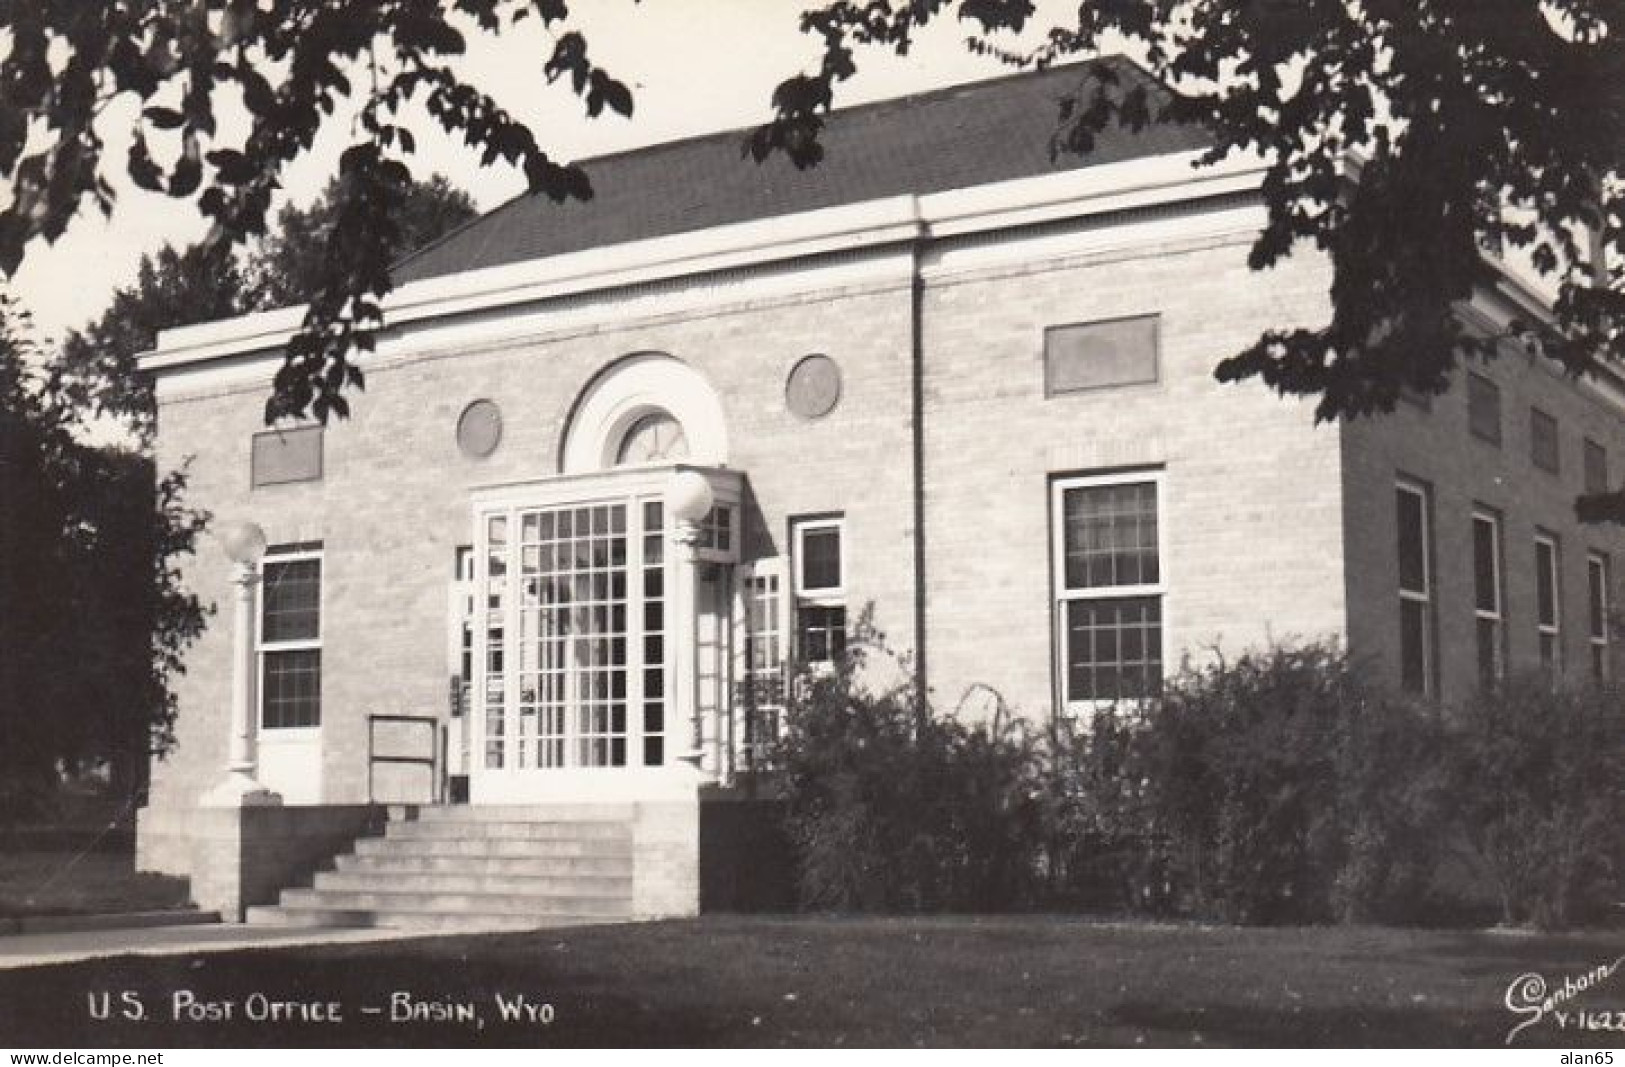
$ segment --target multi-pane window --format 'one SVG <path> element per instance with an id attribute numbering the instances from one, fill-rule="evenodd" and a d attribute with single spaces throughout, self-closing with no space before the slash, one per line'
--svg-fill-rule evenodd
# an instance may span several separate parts
<path id="1" fill-rule="evenodd" d="M 306 547 L 269 553 L 262 564 L 260 651 L 260 723 L 265 730 L 320 726 L 321 716 L 321 648 L 320 603 L 322 562 L 319 548 Z"/>
<path id="2" fill-rule="evenodd" d="M 460 546 L 455 549 L 452 613 L 455 647 L 455 667 L 451 679 L 451 716 L 460 717 L 467 712 L 474 672 L 474 628 L 475 610 L 474 601 L 475 561 L 472 546 Z"/>
<path id="3" fill-rule="evenodd" d="M 642 537 L 643 646 L 642 689 L 643 765 L 662 766 L 665 759 L 666 708 L 665 670 L 667 614 L 665 592 L 663 503 L 651 499 L 642 504 Z"/>
<path id="4" fill-rule="evenodd" d="M 1432 688 L 1433 666 L 1432 634 L 1431 539 L 1428 492 L 1418 484 L 1403 482 L 1396 486 L 1400 668 L 1401 683 L 1408 690 L 1427 694 Z"/>
<path id="5" fill-rule="evenodd" d="M 1499 388 L 1493 380 L 1470 371 L 1467 375 L 1467 391 L 1469 426 L 1471 433 L 1482 440 L 1499 445 L 1502 439 L 1501 424 L 1501 401 Z"/>
<path id="6" fill-rule="evenodd" d="M 1053 502 L 1057 552 L 1056 575 L 1057 624 L 1061 694 L 1067 707 L 1078 710 L 1095 703 L 1148 698 L 1160 693 L 1163 677 L 1163 579 L 1159 527 L 1161 475 L 1139 473 L 1062 480 L 1055 482 Z"/>
<path id="7" fill-rule="evenodd" d="M 799 520 L 792 524 L 792 539 L 796 625 L 796 656 L 802 664 L 831 663 L 845 651 L 847 616 L 845 598 L 844 519 L 834 517 Z"/>
<path id="8" fill-rule="evenodd" d="M 519 514 L 519 628 L 517 746 L 507 767 L 617 767 L 627 765 L 628 581 L 627 506 L 615 504 L 524 511 Z"/>
<path id="9" fill-rule="evenodd" d="M 1541 533 L 1535 539 L 1536 586 L 1537 598 L 1537 633 L 1541 666 L 1552 670 L 1561 670 L 1560 556 L 1557 541 L 1552 535 Z"/>
<path id="10" fill-rule="evenodd" d="M 784 626 L 782 570 L 777 559 L 758 560 L 743 577 L 741 592 L 745 610 L 743 674 L 738 703 L 743 719 L 741 726 L 746 758 L 753 767 L 761 764 L 778 737 L 786 696 L 784 672 L 787 654 Z"/>
<path id="11" fill-rule="evenodd" d="M 1607 492 L 1609 486 L 1608 459 L 1606 447 L 1587 437 L 1584 442 L 1583 451 L 1583 472 L 1585 492 L 1591 494 Z"/>
<path id="12" fill-rule="evenodd" d="M 484 609 L 485 619 L 484 661 L 481 673 L 484 679 L 485 737 L 484 766 L 489 769 L 502 768 L 507 760 L 507 736 L 505 707 L 507 652 L 508 563 L 509 555 L 509 519 L 506 514 L 486 518 L 486 545 Z"/>
<path id="13" fill-rule="evenodd" d="M 1555 474 L 1561 471 L 1561 455 L 1558 424 L 1554 417 L 1537 408 L 1531 408 L 1530 422 L 1531 460 L 1537 468 Z"/>
<path id="14" fill-rule="evenodd" d="M 1480 510 L 1473 515 L 1474 602 L 1478 671 L 1481 682 L 1491 683 L 1502 675 L 1505 638 L 1501 568 L 1501 535 L 1499 517 Z"/>
<path id="15" fill-rule="evenodd" d="M 726 505 L 718 504 L 711 509 L 699 525 L 698 537 L 696 547 L 703 550 L 712 550 L 724 553 L 732 552 L 734 509 Z"/>
<path id="16" fill-rule="evenodd" d="M 1608 557 L 1600 553 L 1590 553 L 1587 558 L 1588 602 L 1588 632 L 1592 677 L 1600 681 L 1609 677 L 1610 639 L 1609 629 L 1610 591 L 1610 562 Z"/>

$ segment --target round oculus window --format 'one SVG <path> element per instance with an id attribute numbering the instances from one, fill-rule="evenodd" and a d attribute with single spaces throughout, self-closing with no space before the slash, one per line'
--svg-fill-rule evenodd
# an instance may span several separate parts
<path id="1" fill-rule="evenodd" d="M 786 402 L 790 411 L 803 418 L 814 419 L 825 416 L 835 408 L 841 396 L 841 378 L 839 368 L 835 361 L 826 355 L 816 354 L 803 357 L 791 370 L 786 383 Z"/>
<path id="2" fill-rule="evenodd" d="M 464 409 L 457 423 L 456 437 L 459 449 L 469 458 L 483 458 L 492 454 L 500 443 L 502 432 L 501 411 L 493 401 L 481 399 L 472 402 Z"/>

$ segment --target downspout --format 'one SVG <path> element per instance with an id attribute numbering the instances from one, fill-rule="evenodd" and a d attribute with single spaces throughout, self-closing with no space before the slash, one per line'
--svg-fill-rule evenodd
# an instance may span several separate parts
<path id="1" fill-rule="evenodd" d="M 911 253 L 910 333 L 911 337 L 911 427 L 914 578 L 914 639 L 916 679 L 915 710 L 917 722 L 923 723 L 930 714 L 927 663 L 926 538 L 924 420 L 924 384 L 925 362 L 923 337 L 924 291 L 922 260 L 929 238 L 922 218 L 919 222 Z"/>

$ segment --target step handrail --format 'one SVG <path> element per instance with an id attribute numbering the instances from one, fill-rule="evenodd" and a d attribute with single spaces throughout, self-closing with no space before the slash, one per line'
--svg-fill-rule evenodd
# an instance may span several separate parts
<path id="1" fill-rule="evenodd" d="M 443 803 L 445 796 L 443 757 L 444 732 L 437 718 L 429 715 L 391 714 L 368 713 L 368 804 L 378 804 L 375 794 L 375 769 L 378 764 L 400 764 L 428 766 L 431 774 L 428 803 Z M 376 730 L 379 723 L 415 724 L 429 727 L 430 756 L 395 756 L 377 754 Z"/>

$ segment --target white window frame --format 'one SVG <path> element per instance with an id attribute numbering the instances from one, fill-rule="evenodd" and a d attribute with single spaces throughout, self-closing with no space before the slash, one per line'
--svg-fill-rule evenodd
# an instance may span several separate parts
<path id="1" fill-rule="evenodd" d="M 1534 538 L 1536 574 L 1536 611 L 1537 651 L 1540 656 L 1541 666 L 1560 673 L 1563 669 L 1562 615 L 1561 558 L 1560 542 L 1555 534 L 1538 530 Z M 1541 617 L 1539 599 L 1540 559 L 1542 546 L 1549 550 L 1548 572 L 1552 594 L 1551 601 L 1552 617 L 1549 621 Z M 1551 644 L 1552 652 L 1549 662 L 1542 646 L 1548 638 Z"/>
<path id="2" fill-rule="evenodd" d="M 743 564 L 737 568 L 734 615 L 737 628 L 735 678 L 749 693 L 740 692 L 731 703 L 735 722 L 732 736 L 737 739 L 732 754 L 736 766 L 751 771 L 765 766 L 773 745 L 781 735 L 789 689 L 788 670 L 796 627 L 789 590 L 790 580 L 788 561 L 781 556 L 765 557 Z M 751 705 L 763 715 L 753 724 L 761 733 L 755 739 L 748 736 L 746 717 Z M 753 607 L 769 606 L 772 613 L 767 625 L 753 626 Z M 763 662 L 758 666 L 754 654 L 764 650 Z M 760 647 L 764 639 L 772 642 L 766 650 Z M 769 699 L 762 699 L 762 689 L 768 690 Z"/>
<path id="3" fill-rule="evenodd" d="M 1494 622 L 1495 628 L 1495 669 L 1492 677 L 1499 679 L 1505 675 L 1506 630 L 1505 625 L 1505 597 L 1502 558 L 1502 521 L 1498 513 L 1479 507 L 1472 512 L 1474 562 L 1473 604 L 1475 623 L 1475 654 L 1477 639 L 1476 622 Z M 1476 562 L 1477 530 L 1479 523 L 1488 524 L 1492 537 L 1491 554 L 1493 590 L 1495 603 L 1493 610 L 1482 609 L 1478 603 Z"/>
<path id="4" fill-rule="evenodd" d="M 792 520 L 792 554 L 794 593 L 797 598 L 812 603 L 821 603 L 832 606 L 844 603 L 846 591 L 847 565 L 847 543 L 844 515 L 814 517 Z M 804 583 L 803 564 L 806 558 L 804 544 L 807 533 L 834 529 L 838 535 L 838 563 L 841 579 L 839 586 L 808 588 Z"/>
<path id="5" fill-rule="evenodd" d="M 318 696 L 318 715 L 316 724 L 296 726 L 272 726 L 265 723 L 265 665 L 269 654 L 303 651 L 322 651 L 325 628 L 326 608 L 325 602 L 326 572 L 323 547 L 303 547 L 286 551 L 269 550 L 259 563 L 259 596 L 256 606 L 256 679 L 255 710 L 257 731 L 271 732 L 280 737 L 294 737 L 298 731 L 317 731 L 325 719 L 325 707 Z M 308 561 L 315 560 L 319 566 L 317 613 L 317 637 L 310 639 L 267 641 L 264 635 L 264 614 L 266 598 L 266 568 L 271 565 Z"/>
<path id="6" fill-rule="evenodd" d="M 1055 638 L 1053 654 L 1057 703 L 1069 718 L 1082 716 L 1113 705 L 1114 701 L 1090 699 L 1071 700 L 1068 691 L 1068 666 L 1071 662 L 1066 614 L 1067 604 L 1075 600 L 1103 600 L 1142 597 L 1157 597 L 1161 606 L 1162 652 L 1162 672 L 1165 683 L 1169 675 L 1168 635 L 1169 631 L 1168 593 L 1169 581 L 1168 525 L 1166 519 L 1166 472 L 1162 469 L 1143 469 L 1105 474 L 1066 476 L 1051 480 L 1051 583 L 1053 623 Z M 1152 484 L 1156 500 L 1158 583 L 1067 589 L 1066 584 L 1065 497 L 1067 490 L 1132 484 Z"/>
<path id="7" fill-rule="evenodd" d="M 1401 579 L 1395 581 L 1400 602 L 1420 603 L 1423 609 L 1422 642 L 1422 696 L 1432 696 L 1438 687 L 1435 676 L 1435 640 L 1433 550 L 1433 536 L 1431 506 L 1431 491 L 1425 484 L 1411 479 L 1400 478 L 1395 481 L 1396 493 L 1409 493 L 1420 499 L 1422 580 L 1423 587 L 1420 591 L 1405 588 Z M 1403 669 L 1403 625 L 1399 632 L 1400 647 L 1399 663 L 1402 688 L 1404 684 Z M 1398 527 L 1398 510 L 1396 505 L 1395 515 L 1397 539 Z M 1395 558 L 1396 576 L 1402 560 Z"/>
<path id="8" fill-rule="evenodd" d="M 1593 677 L 1600 682 L 1611 677 L 1609 619 L 1611 607 L 1611 561 L 1608 555 L 1597 551 L 1587 553 L 1587 613 L 1588 643 L 1592 653 Z M 1601 628 L 1600 632 L 1592 628 L 1590 615 L 1593 607 L 1593 599 L 1600 595 L 1601 602 L 1599 607 Z"/>
<path id="9" fill-rule="evenodd" d="M 797 663 L 804 667 L 820 668 L 833 665 L 833 658 L 813 660 L 806 658 L 802 647 L 800 613 L 802 607 L 845 608 L 849 557 L 845 514 L 837 515 L 822 515 L 791 519 L 791 546 L 790 573 L 792 598 L 788 620 L 790 624 L 791 651 Z M 834 529 L 837 533 L 840 585 L 833 587 L 816 587 L 809 589 L 804 583 L 803 565 L 807 557 L 804 546 L 807 533 Z"/>

